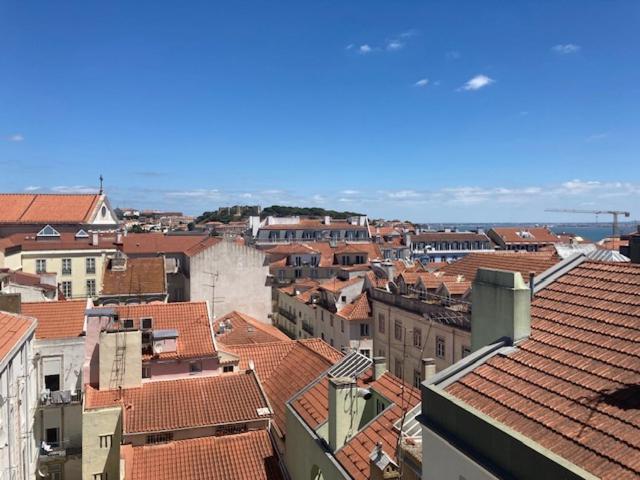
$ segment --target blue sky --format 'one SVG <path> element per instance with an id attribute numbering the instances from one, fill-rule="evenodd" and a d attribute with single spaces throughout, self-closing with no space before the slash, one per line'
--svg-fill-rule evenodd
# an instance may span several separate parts
<path id="1" fill-rule="evenodd" d="M 420 221 L 491 221 L 592 220 L 588 217 L 544 213 L 545 208 L 625 208 L 640 218 L 640 3 L 631 1 L 369 1 L 259 2 L 69 1 L 65 2 L 6 0 L 0 4 L 0 191 L 86 191 L 96 187 L 101 172 L 114 205 L 179 209 L 191 213 L 235 203 L 315 205 Z"/>

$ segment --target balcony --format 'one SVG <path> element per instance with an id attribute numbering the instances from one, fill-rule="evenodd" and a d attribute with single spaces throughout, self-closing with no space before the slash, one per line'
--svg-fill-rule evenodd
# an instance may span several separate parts
<path id="1" fill-rule="evenodd" d="M 312 336 L 314 335 L 314 327 L 310 324 L 306 322 L 303 321 L 302 324 L 302 330 Z"/>
<path id="2" fill-rule="evenodd" d="M 44 463 L 51 461 L 58 460 L 67 456 L 80 455 L 82 450 L 80 445 L 77 445 L 75 442 L 64 441 L 60 442 L 54 442 L 50 444 L 45 442 L 40 444 L 39 455 L 39 462 Z"/>
<path id="3" fill-rule="evenodd" d="M 278 309 L 278 314 L 282 316 L 292 322 L 292 323 L 297 324 L 297 319 L 295 313 L 289 312 L 288 310 L 281 308 Z"/>
<path id="4" fill-rule="evenodd" d="M 82 402 L 82 391 L 78 389 L 74 390 L 50 391 L 46 390 L 40 397 L 40 407 L 53 406 L 59 406 L 80 403 Z"/>

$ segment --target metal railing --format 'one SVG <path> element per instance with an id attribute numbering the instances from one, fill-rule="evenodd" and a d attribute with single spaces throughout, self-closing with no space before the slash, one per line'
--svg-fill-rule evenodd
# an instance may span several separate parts
<path id="1" fill-rule="evenodd" d="M 306 322 L 303 321 L 302 324 L 302 330 L 311 335 L 315 334 L 314 333 L 314 327 L 310 324 Z"/>
<path id="2" fill-rule="evenodd" d="M 74 390 L 45 391 L 40 398 L 40 406 L 53 406 L 71 404 L 82 402 L 82 390 L 78 389 Z"/>
<path id="3" fill-rule="evenodd" d="M 295 324 L 297 324 L 297 319 L 295 313 L 292 313 L 285 309 L 281 308 L 278 309 L 278 314 L 286 318 Z"/>

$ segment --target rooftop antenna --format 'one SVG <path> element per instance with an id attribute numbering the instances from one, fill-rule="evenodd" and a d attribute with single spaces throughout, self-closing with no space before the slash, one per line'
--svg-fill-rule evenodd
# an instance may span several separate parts
<path id="1" fill-rule="evenodd" d="M 99 195 L 102 195 L 103 193 L 103 176 L 101 173 L 99 177 L 100 184 Z"/>

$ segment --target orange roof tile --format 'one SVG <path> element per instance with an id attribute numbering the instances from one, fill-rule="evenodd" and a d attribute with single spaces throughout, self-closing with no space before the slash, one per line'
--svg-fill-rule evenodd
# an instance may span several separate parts
<path id="1" fill-rule="evenodd" d="M 343 318 L 350 321 L 357 321 L 366 320 L 371 318 L 371 307 L 368 298 L 367 293 L 362 293 L 358 297 L 338 311 L 337 314 Z"/>
<path id="2" fill-rule="evenodd" d="M 292 340 L 252 345 L 242 345 L 231 347 L 231 351 L 240 357 L 240 368 L 248 368 L 249 362 L 253 361 L 257 375 L 274 411 L 274 420 L 282 435 L 286 435 L 286 420 L 285 405 L 288 399 L 314 380 L 340 359 L 343 355 L 320 339 Z"/>
<path id="3" fill-rule="evenodd" d="M 434 231 L 432 232 L 423 232 L 419 234 L 412 235 L 410 238 L 412 243 L 431 242 L 439 242 L 443 241 L 447 242 L 458 241 L 458 242 L 465 241 L 475 241 L 486 242 L 491 241 L 485 233 L 467 232 L 446 232 Z"/>
<path id="4" fill-rule="evenodd" d="M 266 430 L 257 430 L 239 434 L 219 437 L 205 437 L 175 441 L 163 444 L 138 446 L 124 445 L 122 449 L 125 460 L 125 480 L 146 480 L 152 478 L 156 480 L 200 480 L 204 479 L 215 480 L 280 480 L 284 478 L 280 466 L 278 457 Z"/>
<path id="5" fill-rule="evenodd" d="M 483 253 L 472 253 L 467 255 L 461 259 L 454 262 L 443 267 L 440 271 L 448 275 L 463 275 L 466 281 L 474 281 L 478 268 L 487 268 L 519 272 L 527 282 L 531 271 L 538 275 L 562 260 L 555 254 L 555 250 L 548 252 L 518 252 L 502 251 Z"/>
<path id="6" fill-rule="evenodd" d="M 0 336 L 0 362 L 4 361 L 6 357 L 11 351 L 15 347 L 27 336 L 29 332 L 36 324 L 36 320 L 27 316 L 0 311 L 0 330 L 2 333 Z"/>
<path id="7" fill-rule="evenodd" d="M 114 233 L 103 233 L 98 236 L 99 241 L 97 245 L 92 244 L 92 238 L 76 238 L 74 232 L 60 232 L 60 236 L 56 238 L 50 238 L 38 240 L 35 234 L 26 235 L 22 233 L 13 234 L 4 238 L 0 245 L 0 249 L 5 250 L 12 247 L 18 247 L 23 251 L 63 250 L 117 250 L 114 244 L 115 238 Z"/>
<path id="8" fill-rule="evenodd" d="M 521 227 L 495 227 L 490 230 L 494 232 L 507 244 L 520 244 L 555 243 L 560 241 L 559 237 L 546 227 Z M 522 235 L 521 232 L 525 232 L 530 235 Z"/>
<path id="9" fill-rule="evenodd" d="M 165 267 L 165 260 L 163 256 L 148 258 L 128 258 L 126 261 L 126 267 L 124 271 L 112 270 L 112 260 L 107 261 L 105 267 L 103 274 L 103 282 L 101 295 L 130 295 L 161 294 L 167 292 Z"/>
<path id="10" fill-rule="evenodd" d="M 146 355 L 142 356 L 146 361 L 152 358 L 169 359 L 180 359 L 209 357 L 218 356 L 212 335 L 207 306 L 206 302 L 177 302 L 175 303 L 157 303 L 134 305 L 120 305 L 115 307 L 120 320 L 129 319 L 134 320 L 134 327 L 139 328 L 141 318 L 152 317 L 152 329 L 176 329 L 179 333 L 176 352 L 165 352 L 154 356 Z"/>
<path id="11" fill-rule="evenodd" d="M 447 392 L 596 476 L 607 479 L 634 479 L 640 477 L 640 420 L 638 409 L 640 369 L 640 265 L 586 261 L 537 293 L 532 305 L 531 337 L 518 343 L 513 353 L 491 357 L 486 362 L 446 388 Z"/>
<path id="12" fill-rule="evenodd" d="M 396 460 L 396 447 L 399 433 L 393 426 L 401 417 L 404 411 L 409 410 L 419 404 L 421 400 L 420 392 L 415 388 L 403 382 L 388 372 L 376 380 L 371 379 L 372 371 L 368 370 L 356 380 L 360 387 L 371 389 L 392 403 L 372 421 L 348 440 L 342 448 L 335 453 L 336 460 L 342 465 L 352 478 L 359 480 L 369 479 L 370 470 L 369 457 L 377 442 L 382 443 L 382 448 L 392 459 Z M 312 430 L 328 419 L 328 381 L 326 376 L 289 402 L 292 407 Z"/>
<path id="13" fill-rule="evenodd" d="M 86 386 L 85 401 L 85 409 L 91 409 L 124 406 L 123 430 L 125 434 L 171 431 L 178 429 L 217 425 L 227 423 L 237 423 L 264 418 L 257 410 L 268 406 L 254 373 L 244 373 L 151 382 L 145 383 L 139 388 L 100 391 L 90 386 Z"/>
<path id="14" fill-rule="evenodd" d="M 218 342 L 227 346 L 260 343 L 265 343 L 283 340 L 287 341 L 291 339 L 286 335 L 273 325 L 264 323 L 248 315 L 235 311 L 233 311 L 214 321 L 214 330 Z M 222 333 L 220 326 L 222 322 L 226 325 Z"/>
<path id="15" fill-rule="evenodd" d="M 97 194 L 0 194 L 0 223 L 27 223 L 40 224 L 85 223 L 89 222 L 101 196 Z"/>
<path id="16" fill-rule="evenodd" d="M 356 284 L 363 281 L 363 277 L 355 277 L 348 280 L 339 280 L 335 278 L 326 281 L 320 284 L 319 288 L 327 291 L 333 293 L 340 293 L 343 289 Z"/>
<path id="17" fill-rule="evenodd" d="M 160 253 L 182 253 L 189 256 L 193 256 L 211 246 L 215 245 L 223 240 L 218 237 L 211 237 L 207 235 L 169 235 L 158 233 L 141 233 L 139 234 L 129 234 L 122 237 L 122 249 L 127 255 L 146 254 L 156 255 Z"/>
<path id="18" fill-rule="evenodd" d="M 50 340 L 79 337 L 83 334 L 84 328 L 85 313 L 87 302 L 86 300 L 71 300 L 69 301 L 31 302 L 22 304 L 22 311 L 24 314 L 37 319 L 38 323 L 36 330 L 36 338 L 43 340 Z"/>

